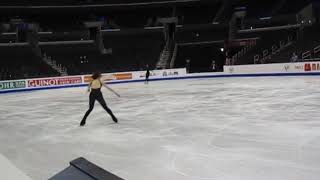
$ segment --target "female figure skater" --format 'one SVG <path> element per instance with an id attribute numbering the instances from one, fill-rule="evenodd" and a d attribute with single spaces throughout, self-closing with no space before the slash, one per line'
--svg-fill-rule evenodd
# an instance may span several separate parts
<path id="1" fill-rule="evenodd" d="M 101 79 L 101 74 L 99 73 L 95 73 L 92 75 L 92 79 L 93 79 L 90 83 L 88 87 L 88 92 L 90 92 L 89 101 L 89 108 L 85 114 L 80 124 L 80 126 L 84 126 L 86 124 L 86 120 L 89 114 L 90 114 L 94 107 L 95 100 L 97 100 L 101 105 L 109 114 L 112 118 L 115 123 L 119 122 L 118 121 L 117 119 L 109 108 L 108 108 L 101 92 L 101 87 L 103 86 L 112 92 L 119 97 L 121 96 L 112 89 L 105 84 Z M 91 93 L 90 91 L 91 89 Z"/>

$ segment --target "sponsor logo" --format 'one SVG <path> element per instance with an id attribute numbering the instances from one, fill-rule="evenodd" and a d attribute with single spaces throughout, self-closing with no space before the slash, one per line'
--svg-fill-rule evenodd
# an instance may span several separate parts
<path id="1" fill-rule="evenodd" d="M 105 81 L 118 80 L 129 80 L 133 78 L 132 75 L 133 77 L 132 73 L 120 73 L 118 74 L 114 74 L 110 75 L 112 76 L 112 79 L 110 76 L 107 78 L 103 78 L 104 81 L 107 82 Z M 91 81 L 92 81 L 92 77 L 90 76 L 85 76 L 84 78 L 84 82 L 87 83 Z"/>
<path id="2" fill-rule="evenodd" d="M 229 73 L 233 73 L 234 72 L 234 68 L 232 67 L 229 68 Z"/>
<path id="3" fill-rule="evenodd" d="M 41 87 L 54 86 L 61 85 L 74 84 L 78 84 L 82 83 L 82 78 L 80 77 L 67 77 L 65 78 L 59 78 L 43 79 L 39 79 L 29 80 L 28 83 L 28 87 Z"/>
<path id="4" fill-rule="evenodd" d="M 119 74 L 114 74 L 114 75 L 116 78 L 116 80 L 127 80 L 132 79 L 132 73 L 123 73 Z"/>
<path id="5" fill-rule="evenodd" d="M 291 70 L 290 69 L 290 65 L 285 65 L 284 67 L 285 71 Z"/>
<path id="6" fill-rule="evenodd" d="M 165 71 L 163 73 L 164 78 L 165 77 L 169 74 Z"/>
<path id="7" fill-rule="evenodd" d="M 150 76 L 149 74 L 150 77 L 155 76 L 156 76 L 158 75 L 154 72 L 150 71 Z M 146 77 L 146 73 L 141 73 L 139 77 L 141 78 L 145 78 Z"/>
<path id="8" fill-rule="evenodd" d="M 84 82 L 87 83 L 91 81 L 92 81 L 92 77 L 90 76 L 84 76 Z"/>
<path id="9" fill-rule="evenodd" d="M 171 71 L 167 73 L 167 76 L 175 76 L 179 75 L 179 72 L 175 71 L 173 72 Z"/>
<path id="10" fill-rule="evenodd" d="M 304 70 L 307 71 L 311 71 L 311 65 L 309 64 L 305 64 Z"/>
<path id="11" fill-rule="evenodd" d="M 306 72 L 313 71 L 320 71 L 320 63 L 307 63 L 304 65 L 304 69 Z"/>
<path id="12" fill-rule="evenodd" d="M 150 77 L 156 76 L 160 76 L 160 78 L 162 74 L 162 77 L 173 76 L 178 76 L 179 74 L 179 72 L 177 71 L 163 71 L 161 75 L 160 73 L 162 72 L 155 73 L 157 72 L 152 72 L 152 70 L 150 73 Z M 141 73 L 139 77 L 142 78 L 143 78 L 147 75 L 145 73 Z"/>
<path id="13" fill-rule="evenodd" d="M 0 90 L 10 89 L 25 88 L 26 86 L 26 82 L 24 81 L 8 81 L 4 82 L 0 82 Z"/>
<path id="14" fill-rule="evenodd" d="M 170 72 L 164 71 L 162 75 L 163 77 L 170 76 L 178 76 L 179 74 L 179 72 L 177 71 L 168 71 Z"/>
<path id="15" fill-rule="evenodd" d="M 295 64 L 294 69 L 299 70 L 304 70 L 304 66 L 302 65 L 296 65 Z"/>

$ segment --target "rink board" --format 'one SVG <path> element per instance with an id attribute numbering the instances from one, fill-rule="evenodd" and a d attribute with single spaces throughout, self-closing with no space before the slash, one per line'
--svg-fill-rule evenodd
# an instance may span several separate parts
<path id="1" fill-rule="evenodd" d="M 151 71 L 150 77 L 150 81 L 176 80 L 189 79 L 218 78 L 245 77 L 291 76 L 316 76 L 320 75 L 320 62 L 302 62 L 300 63 L 286 63 L 272 64 L 246 65 L 228 66 L 224 66 L 224 72 L 216 73 L 201 73 L 187 74 L 186 69 L 184 68 L 178 69 L 156 70 Z M 0 93 L 6 93 L 24 91 L 28 91 L 63 88 L 80 87 L 86 86 L 91 79 L 91 75 L 80 75 L 78 76 L 57 77 L 41 78 L 20 80 L 4 81 L 0 81 Z M 103 74 L 105 78 L 105 82 L 109 84 L 131 83 L 142 82 L 145 80 L 145 71 L 136 71 L 132 72 L 110 73 Z"/>

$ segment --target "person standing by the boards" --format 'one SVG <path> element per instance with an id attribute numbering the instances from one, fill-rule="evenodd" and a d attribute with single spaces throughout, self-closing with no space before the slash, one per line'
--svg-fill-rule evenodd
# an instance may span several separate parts
<path id="1" fill-rule="evenodd" d="M 149 65 L 147 63 L 146 68 L 145 80 L 145 84 L 148 84 L 149 83 L 149 79 L 150 73 Z"/>

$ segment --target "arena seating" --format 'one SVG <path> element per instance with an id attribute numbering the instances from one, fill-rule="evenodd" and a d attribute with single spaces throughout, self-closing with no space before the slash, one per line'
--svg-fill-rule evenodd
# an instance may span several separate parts
<path id="1" fill-rule="evenodd" d="M 106 48 L 110 50 L 110 53 L 104 54 L 100 54 L 94 44 L 70 45 L 48 46 L 43 46 L 41 50 L 58 63 L 66 67 L 69 75 L 84 74 L 90 74 L 95 71 L 106 72 L 112 72 L 131 71 L 144 69 L 146 64 L 150 64 L 150 67 L 154 68 L 159 56 L 162 40 L 160 35 L 149 34 L 151 35 L 137 36 L 125 36 L 125 35 L 113 37 L 105 37 L 104 43 Z"/>
<path id="2" fill-rule="evenodd" d="M 272 56 L 272 60 L 271 61 L 279 63 L 284 62 L 289 62 L 291 57 L 293 53 L 297 53 L 299 61 L 302 61 L 302 54 L 305 52 L 310 51 L 310 56 L 308 59 L 314 58 L 318 58 L 318 54 L 313 54 L 313 49 L 318 46 L 320 45 L 320 35 L 319 37 L 320 26 L 314 26 L 312 27 L 306 27 L 303 34 L 304 34 L 303 37 L 299 40 L 295 42 L 290 46 L 280 53 L 274 56 Z"/>
<path id="3" fill-rule="evenodd" d="M 301 10 L 302 7 L 304 7 L 310 3 L 310 1 L 306 0 L 298 0 L 300 1 L 295 1 L 293 4 L 292 1 L 283 1 L 285 2 L 280 9 L 279 8 L 278 14 L 294 14 L 300 10 Z"/>
<path id="4" fill-rule="evenodd" d="M 264 32 L 255 33 L 254 37 L 255 36 L 260 38 L 257 42 L 257 45 L 249 51 L 243 56 L 236 60 L 235 64 L 254 64 L 254 56 L 259 54 L 261 58 L 262 55 L 264 50 L 268 49 L 270 54 L 271 50 L 272 51 L 271 49 L 273 45 L 278 45 L 279 48 L 280 41 L 282 41 L 286 43 L 288 42 L 288 37 L 293 37 L 290 39 L 295 40 L 295 30 L 280 30 L 276 31 Z M 239 38 L 243 38 L 246 36 L 242 36 Z M 254 34 L 250 33 L 251 37 Z"/>
<path id="5" fill-rule="evenodd" d="M 258 38 L 257 43 L 236 60 L 234 64 L 253 64 L 255 55 L 262 55 L 264 50 L 270 50 L 274 45 L 278 45 L 282 41 L 287 42 L 289 37 L 292 42 L 268 59 L 267 63 L 288 61 L 292 53 L 296 51 L 299 55 L 318 46 L 318 40 L 310 38 L 317 35 L 318 30 L 306 28 L 305 37 L 297 41 L 296 33 L 298 29 L 251 32 L 244 33 L 239 31 L 253 29 L 261 27 L 280 26 L 297 23 L 296 14 L 304 7 L 309 4 L 311 0 L 304 0 L 294 3 L 287 1 L 264 0 L 234 1 L 227 2 L 221 1 L 203 1 L 201 5 L 194 2 L 178 3 L 167 2 L 161 5 L 157 4 L 149 7 L 136 5 L 128 7 L 107 7 L 111 3 L 138 3 L 132 0 L 95 0 L 87 1 L 71 0 L 60 2 L 49 0 L 44 2 L 16 1 L 4 2 L 8 6 L 13 6 L 3 9 L 0 13 L 4 15 L 0 21 L 0 48 L 1 54 L 0 79 L 13 79 L 62 75 L 43 61 L 44 56 L 49 57 L 58 65 L 66 68 L 69 75 L 84 74 L 92 73 L 94 71 L 106 72 L 144 70 L 147 63 L 153 70 L 164 56 L 169 53 L 169 61 L 175 59 L 173 67 L 185 67 L 186 60 L 192 56 L 195 60 L 195 54 L 188 52 L 192 46 L 196 52 L 205 54 L 198 54 L 197 63 L 192 63 L 196 72 L 210 70 L 211 62 L 215 59 L 220 70 L 225 63 L 225 54 L 219 50 L 230 41 L 249 38 Z M 33 22 L 39 25 L 38 41 L 43 44 L 39 45 L 43 57 L 36 57 L 29 46 L 16 46 L 18 34 L 16 32 L 20 21 Z M 74 6 L 81 5 L 102 5 L 103 3 L 106 7 L 100 6 L 94 9 L 96 13 L 92 13 L 86 8 L 62 8 L 59 14 L 52 15 L 54 9 L 43 11 L 39 8 L 24 11 L 20 16 L 13 16 L 9 13 L 15 5 L 26 6 L 38 6 L 45 5 L 49 7 L 55 5 L 58 10 L 60 6 L 70 5 Z M 178 24 L 172 41 L 164 41 L 164 28 L 157 18 L 177 16 Z M 106 52 L 103 54 L 100 44 L 94 42 L 91 31 L 84 24 L 89 21 L 101 21 L 103 42 Z M 246 12 L 241 26 L 236 28 L 233 33 L 230 23 L 231 19 L 239 9 Z M 228 56 L 234 55 L 244 47 L 237 46 L 230 50 Z M 168 43 L 170 44 L 168 52 L 164 53 Z M 211 44 L 211 51 L 207 46 L 202 44 Z M 151 2 L 144 0 L 138 2 L 140 3 Z M 65 16 L 68 10 L 73 12 Z M 59 43 L 72 41 L 76 43 Z M 40 13 L 41 16 L 30 15 Z M 80 43 L 85 41 L 89 43 Z"/>
<path id="6" fill-rule="evenodd" d="M 46 64 L 39 58 L 34 55 L 31 50 L 30 47 L 25 46 L 25 47 L 21 46 L 23 47 L 0 47 L 1 56 L 0 67 L 0 73 L 1 71 L 0 78 L 1 80 L 20 79 L 27 78 L 40 77 L 57 76 L 58 74 L 54 71 Z"/>

